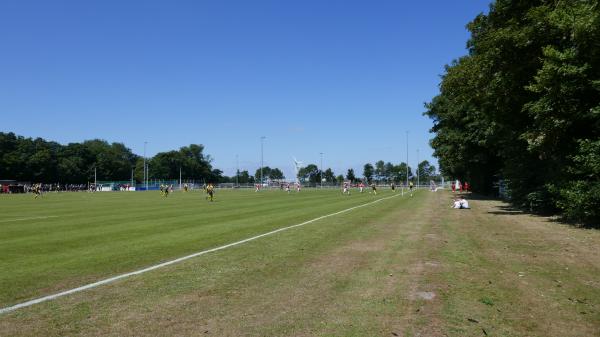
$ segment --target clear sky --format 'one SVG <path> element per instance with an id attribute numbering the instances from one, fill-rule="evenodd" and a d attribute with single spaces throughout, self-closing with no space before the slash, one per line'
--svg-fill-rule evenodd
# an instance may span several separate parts
<path id="1" fill-rule="evenodd" d="M 323 164 L 339 175 L 352 166 L 360 176 L 363 163 L 381 160 L 397 163 L 406 160 L 406 129 L 409 133 L 409 164 L 416 167 L 418 147 L 421 158 L 435 162 L 429 145 L 431 121 L 422 115 L 424 103 L 436 95 L 445 64 L 466 53 L 468 34 L 465 25 L 478 14 L 488 10 L 490 0 L 384 1 L 312 0 L 200 1 L 46 1 L 5 0 L 0 3 L 0 131 L 68 143 L 97 138 L 123 143 L 142 156 L 146 140 L 148 156 L 193 143 L 205 144 L 205 152 L 214 158 L 213 165 L 229 175 L 234 175 L 238 155 L 240 168 L 254 172 L 260 164 L 260 137 L 264 135 L 264 164 L 282 169 L 289 179 L 293 176 L 292 155 L 307 163 L 320 164 L 320 152 L 324 153 Z"/>

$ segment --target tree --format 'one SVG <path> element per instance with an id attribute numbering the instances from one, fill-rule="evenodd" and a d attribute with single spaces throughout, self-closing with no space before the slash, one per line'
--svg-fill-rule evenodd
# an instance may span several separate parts
<path id="1" fill-rule="evenodd" d="M 574 158 L 589 155 L 590 145 L 600 137 L 600 44 L 600 7 L 597 1 L 557 1 L 553 0 L 525 1 L 498 0 L 491 6 L 488 14 L 480 14 L 468 25 L 471 35 L 468 45 L 469 53 L 447 66 L 440 87 L 440 93 L 426 105 L 426 114 L 435 122 L 432 131 L 436 134 L 431 143 L 444 174 L 471 182 L 477 192 L 492 193 L 495 180 L 502 179 L 508 183 L 512 202 L 516 205 L 542 211 L 563 210 L 571 219 L 589 221 L 598 217 L 568 213 L 563 205 L 577 201 L 571 198 L 581 191 L 591 200 L 597 200 L 596 189 L 582 190 L 580 182 L 592 187 L 596 181 L 593 172 L 571 168 Z"/>
<path id="2" fill-rule="evenodd" d="M 436 172 L 435 166 L 433 166 L 426 160 L 425 160 L 418 164 L 418 174 L 421 181 L 422 182 L 427 182 L 430 180 L 431 176 L 435 175 L 435 170 Z"/>
<path id="3" fill-rule="evenodd" d="M 277 168 L 273 168 L 269 174 L 269 178 L 272 180 L 280 180 L 285 179 L 285 177 L 283 173 L 280 169 Z"/>
<path id="4" fill-rule="evenodd" d="M 380 181 L 386 177 L 385 166 L 385 164 L 383 160 L 380 160 L 375 163 L 375 175 L 377 180 Z"/>
<path id="5" fill-rule="evenodd" d="M 267 166 L 262 168 L 262 178 L 266 180 L 267 179 L 268 179 L 271 173 L 271 168 Z M 261 168 L 259 167 L 256 171 L 254 176 L 256 180 L 256 181 L 260 181 L 261 177 Z"/>
<path id="6" fill-rule="evenodd" d="M 385 177 L 386 180 L 390 180 L 392 179 L 392 175 L 394 170 L 394 166 L 391 162 L 387 162 L 384 167 Z"/>
<path id="7" fill-rule="evenodd" d="M 316 183 L 318 179 L 319 174 L 319 170 L 316 164 L 310 164 L 305 167 L 301 168 L 300 169 L 298 173 L 298 178 L 299 180 L 304 182 L 308 181 L 310 183 Z"/>
<path id="8" fill-rule="evenodd" d="M 331 168 L 327 168 L 329 169 L 325 170 L 323 176 L 326 181 L 326 182 L 330 183 L 334 183 L 336 180 L 336 178 Z"/>
<path id="9" fill-rule="evenodd" d="M 207 182 L 216 183 L 220 183 L 229 182 L 228 177 L 223 176 L 222 174 L 223 172 L 219 169 L 213 169 L 207 179 Z"/>
<path id="10" fill-rule="evenodd" d="M 336 178 L 336 182 L 339 183 L 345 182 L 344 181 L 344 176 L 340 174 L 340 176 L 339 174 Z"/>
<path id="11" fill-rule="evenodd" d="M 240 184 L 244 184 L 253 183 L 253 181 L 250 181 L 250 178 L 254 178 L 250 176 L 247 170 L 245 170 L 240 172 L 239 173 L 238 180 Z"/>
<path id="12" fill-rule="evenodd" d="M 348 169 L 347 173 L 346 178 L 347 179 L 351 182 L 354 182 L 356 179 L 354 172 L 354 170 L 352 169 Z"/>
<path id="13" fill-rule="evenodd" d="M 392 171 L 390 175 L 390 177 L 394 182 L 399 183 L 405 183 L 407 178 L 406 176 L 407 168 L 407 164 L 405 163 L 401 163 L 398 165 L 394 165 Z M 412 176 L 412 170 L 409 166 L 408 168 L 409 178 Z"/>
<path id="14" fill-rule="evenodd" d="M 209 156 L 204 156 L 203 151 L 203 145 L 197 144 L 191 144 L 190 146 L 182 147 L 177 151 L 160 152 L 148 161 L 149 171 L 149 177 L 160 179 L 178 179 L 181 171 L 182 178 L 200 180 L 214 182 L 218 182 L 221 174 L 213 170 Z M 140 166 L 139 159 L 136 167 Z"/>
<path id="15" fill-rule="evenodd" d="M 368 163 L 364 165 L 363 170 L 363 176 L 368 184 L 369 183 L 372 179 L 374 173 L 374 169 L 372 165 L 369 163 Z"/>
<path id="16" fill-rule="evenodd" d="M 94 171 L 96 171 L 98 180 L 130 180 L 132 170 L 137 181 L 142 182 L 144 174 L 143 158 L 134 154 L 123 143 L 110 143 L 99 139 L 87 140 L 81 143 L 72 143 L 65 145 L 47 141 L 40 138 L 34 139 L 17 136 L 13 133 L 0 133 L 0 176 L 23 181 L 50 183 L 84 183 L 94 180 Z M 177 151 L 162 152 L 146 160 L 150 168 L 150 177 L 165 179 L 177 179 L 181 168 L 182 176 L 188 179 L 204 179 L 215 176 L 217 172 L 213 171 L 210 163 L 211 158 L 203 154 L 203 146 L 198 144 L 192 144 Z"/>

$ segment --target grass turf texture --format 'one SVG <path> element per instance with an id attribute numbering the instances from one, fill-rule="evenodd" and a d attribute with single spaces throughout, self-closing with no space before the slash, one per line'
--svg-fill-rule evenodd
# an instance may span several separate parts
<path id="1" fill-rule="evenodd" d="M 345 336 L 420 335 L 481 336 L 485 334 L 508 336 L 588 336 L 600 333 L 599 237 L 599 232 L 572 228 L 504 209 L 500 202 L 489 200 L 471 200 L 472 211 L 449 210 L 450 194 L 421 192 L 413 198 L 394 198 L 297 228 L 121 281 L 0 316 L 0 335 L 232 335 L 265 336 L 296 335 Z M 3 299 L 9 305 L 19 298 L 63 289 L 303 221 L 373 200 L 372 194 L 341 196 L 338 191 L 306 191 L 292 196 L 278 191 L 258 194 L 238 191 L 218 194 L 218 203 L 206 204 L 199 194 L 173 195 L 166 200 L 150 193 L 122 194 L 64 194 L 33 201 L 16 195 L 1 200 L 5 219 L 55 215 L 60 217 L 29 221 L 1 222 Z M 45 244 L 45 249 L 35 247 L 34 241 Z M 10 296 L 4 289 L 13 289 Z"/>
<path id="2" fill-rule="evenodd" d="M 166 198 L 161 197 L 158 192 L 136 193 L 48 193 L 35 201 L 31 195 L 1 196 L 3 218 L 0 222 L 0 289 L 0 307 L 31 298 L 69 288 L 199 251 L 219 246 L 371 201 L 377 198 L 365 193 L 342 198 L 338 190 L 308 191 L 287 194 L 280 191 L 219 191 L 214 202 L 207 202 L 202 192 L 175 193 Z"/>

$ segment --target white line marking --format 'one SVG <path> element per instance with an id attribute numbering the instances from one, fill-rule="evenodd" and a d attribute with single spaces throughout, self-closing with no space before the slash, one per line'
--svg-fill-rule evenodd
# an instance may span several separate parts
<path id="1" fill-rule="evenodd" d="M 21 221 L 32 220 L 40 219 L 55 218 L 60 216 L 39 216 L 37 217 L 21 218 L 17 219 L 1 220 L 0 223 L 11 222 Z"/>
<path id="2" fill-rule="evenodd" d="M 348 212 L 355 209 L 363 207 L 388 199 L 398 196 L 398 193 L 392 196 L 379 199 L 360 205 L 356 206 L 340 211 L 315 218 L 302 223 L 281 228 L 265 233 L 235 242 L 214 248 L 202 251 L 148 267 L 143 269 L 119 275 L 82 286 L 54 294 L 42 297 L 0 309 L 0 314 L 7 313 L 18 309 L 54 299 L 71 294 L 93 288 L 132 276 L 144 273 L 167 266 L 205 254 L 221 250 L 238 245 L 293 228 L 298 227 L 333 216 Z"/>

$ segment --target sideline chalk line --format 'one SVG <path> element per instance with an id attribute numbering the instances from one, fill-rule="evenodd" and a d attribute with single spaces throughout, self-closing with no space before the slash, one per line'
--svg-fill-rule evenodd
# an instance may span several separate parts
<path id="1" fill-rule="evenodd" d="M 177 263 L 202 255 L 235 246 L 280 232 L 305 225 L 314 222 L 333 216 L 348 212 L 355 209 L 363 207 L 388 199 L 401 195 L 396 193 L 395 195 L 378 199 L 367 203 L 325 215 L 297 224 L 284 227 L 265 233 L 248 238 L 218 247 L 202 251 L 168 261 L 135 271 L 119 275 L 75 288 L 61 292 L 20 303 L 9 307 L 0 308 L 0 314 L 8 313 L 12 311 L 39 303 L 51 300 L 71 294 L 93 288 L 132 276 L 137 275 Z"/>
<path id="2" fill-rule="evenodd" d="M 21 221 L 32 220 L 40 219 L 55 218 L 60 216 L 38 216 L 36 217 L 20 218 L 16 219 L 2 220 L 0 220 L 0 223 L 11 222 Z"/>

